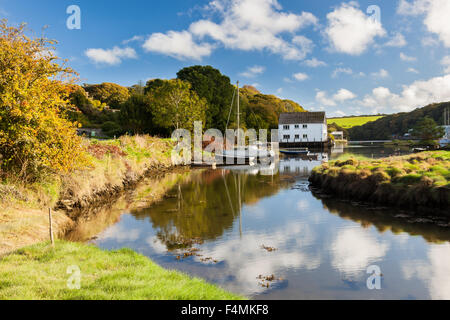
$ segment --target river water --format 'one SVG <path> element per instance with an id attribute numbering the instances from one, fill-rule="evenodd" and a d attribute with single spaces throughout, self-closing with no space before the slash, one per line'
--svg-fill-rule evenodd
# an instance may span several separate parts
<path id="1" fill-rule="evenodd" d="M 125 206 L 101 233 L 91 242 L 104 249 L 131 248 L 166 268 L 179 270 L 204 279 L 233 292 L 258 299 L 450 299 L 450 228 L 443 223 L 437 224 L 427 219 L 418 219 L 413 213 L 338 200 L 311 191 L 308 187 L 308 176 L 311 169 L 330 158 L 335 158 L 344 153 L 354 153 L 376 158 L 394 154 L 392 149 L 354 146 L 348 149 L 336 149 L 330 154 L 317 154 L 317 159 L 286 158 L 281 160 L 277 167 L 262 170 L 234 168 L 211 170 L 193 170 L 172 183 L 165 199 L 148 207 Z M 376 266 L 381 270 L 380 289 L 369 290 L 367 283 L 369 266 Z M 266 277 L 275 279 L 267 282 Z"/>

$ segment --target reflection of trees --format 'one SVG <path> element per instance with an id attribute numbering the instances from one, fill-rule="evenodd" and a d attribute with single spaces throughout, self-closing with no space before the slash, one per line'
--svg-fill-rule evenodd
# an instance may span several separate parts
<path id="1" fill-rule="evenodd" d="M 321 200 L 327 210 L 334 214 L 338 215 L 342 218 L 348 219 L 360 223 L 363 227 L 367 228 L 373 225 L 379 232 L 383 233 L 389 230 L 395 234 L 399 234 L 405 232 L 412 236 L 422 236 L 428 242 L 436 243 L 437 242 L 450 241 L 450 228 L 437 225 L 440 223 L 448 224 L 450 221 L 440 220 L 427 216 L 407 215 L 397 210 L 383 208 L 379 209 L 352 205 L 352 204 L 331 198 L 322 198 Z"/>
<path id="2" fill-rule="evenodd" d="M 170 248 L 189 247 L 199 239 L 210 240 L 219 237 L 227 230 L 232 228 L 234 220 L 239 217 L 239 204 L 254 204 L 260 199 L 275 194 L 286 182 L 280 182 L 279 176 L 274 177 L 257 175 L 238 174 L 228 171 L 217 170 L 211 171 L 193 172 L 191 180 L 181 185 L 179 190 L 178 186 L 172 189 L 165 200 L 149 208 L 132 211 L 133 215 L 139 219 L 149 218 L 155 228 L 159 229 L 158 237 Z M 239 186 L 241 195 L 241 202 L 239 202 Z"/>

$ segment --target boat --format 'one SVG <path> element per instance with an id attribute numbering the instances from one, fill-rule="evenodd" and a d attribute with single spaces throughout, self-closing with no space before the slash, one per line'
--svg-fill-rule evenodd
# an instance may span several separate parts
<path id="1" fill-rule="evenodd" d="M 424 152 L 429 150 L 428 148 L 424 148 L 416 147 L 417 148 L 413 148 L 412 151 L 412 152 L 417 153 Z"/>
<path id="2" fill-rule="evenodd" d="M 241 165 L 245 164 L 249 165 L 253 165 L 257 164 L 258 160 L 262 162 L 266 161 L 267 159 L 272 160 L 275 156 L 273 150 L 268 150 L 267 145 L 264 146 L 261 142 L 257 141 L 249 146 L 236 146 L 229 150 L 224 150 L 220 153 L 215 154 L 216 161 L 218 164 L 235 165 Z M 240 129 L 240 113 L 239 84 L 239 80 L 237 83 L 237 128 Z M 237 141 L 240 141 L 240 132 L 238 129 Z M 230 115 L 233 107 L 234 96 L 231 104 Z"/>
<path id="3" fill-rule="evenodd" d="M 303 148 L 299 149 L 280 149 L 280 153 L 288 155 L 305 155 L 309 154 L 309 152 L 308 148 Z"/>

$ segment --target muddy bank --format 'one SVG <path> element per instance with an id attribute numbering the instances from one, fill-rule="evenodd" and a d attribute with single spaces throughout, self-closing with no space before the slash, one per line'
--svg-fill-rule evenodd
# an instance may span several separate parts
<path id="1" fill-rule="evenodd" d="M 152 184 L 157 189 L 159 179 L 173 170 L 178 170 L 172 165 L 170 154 L 173 146 L 171 141 L 148 136 L 124 136 L 117 140 L 99 141 L 86 141 L 90 161 L 88 165 L 70 173 L 52 173 L 47 179 L 31 185 L 24 184 L 11 186 L 12 190 L 20 190 L 21 197 L 16 197 L 13 192 L 0 203 L 0 254 L 4 254 L 15 250 L 21 247 L 48 240 L 49 236 L 48 208 L 53 208 L 54 234 L 59 238 L 76 228 L 80 215 L 88 215 L 91 209 L 115 202 L 123 194 L 135 188 L 142 181 L 147 178 L 153 178 Z"/>
<path id="2" fill-rule="evenodd" d="M 129 184 L 122 191 L 109 193 L 103 198 L 99 197 L 87 207 L 76 208 L 66 213 L 72 217 L 74 222 L 73 227 L 68 230 L 64 235 L 64 239 L 71 241 L 83 242 L 91 240 L 97 235 L 110 226 L 118 222 L 123 213 L 143 208 L 147 208 L 155 203 L 164 199 L 168 196 L 167 193 L 177 184 L 184 183 L 189 177 L 191 170 L 187 167 L 173 167 L 163 170 L 153 171 L 149 173 L 144 177 L 133 184 Z"/>
<path id="3" fill-rule="evenodd" d="M 85 209 L 89 211 L 89 208 L 101 207 L 110 203 L 119 198 L 121 194 L 136 187 L 142 181 L 147 178 L 152 178 L 153 180 L 164 177 L 168 173 L 176 171 L 178 168 L 167 164 L 156 164 L 149 167 L 143 174 L 139 175 L 125 176 L 123 180 L 120 184 L 106 184 L 103 189 L 98 190 L 94 190 L 90 193 L 80 196 L 75 195 L 70 197 L 71 192 L 66 192 L 67 197 L 60 199 L 57 203 L 54 209 L 63 211 L 72 219 L 76 221 L 78 217 Z"/>

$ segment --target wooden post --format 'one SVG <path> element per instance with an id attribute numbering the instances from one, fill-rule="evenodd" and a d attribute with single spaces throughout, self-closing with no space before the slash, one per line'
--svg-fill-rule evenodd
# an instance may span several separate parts
<path id="1" fill-rule="evenodd" d="M 53 228 L 52 223 L 52 212 L 50 207 L 49 210 L 49 231 L 51 243 L 52 246 L 54 246 Z"/>

